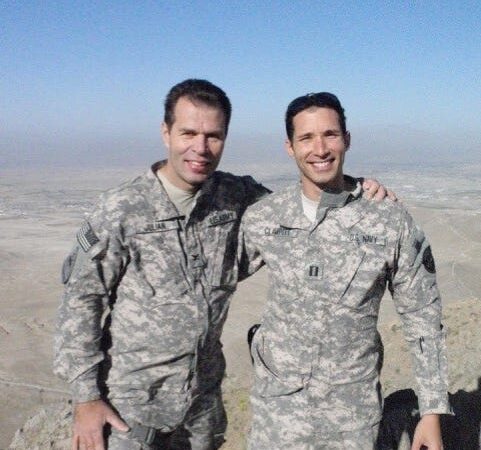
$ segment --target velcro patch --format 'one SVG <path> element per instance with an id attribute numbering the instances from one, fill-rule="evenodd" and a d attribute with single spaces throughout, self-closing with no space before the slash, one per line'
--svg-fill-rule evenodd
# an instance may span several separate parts
<path id="1" fill-rule="evenodd" d="M 277 226 L 279 227 L 265 227 L 264 230 L 264 236 L 285 237 L 295 237 L 297 234 L 298 230 L 293 229 L 282 226 Z"/>
<path id="2" fill-rule="evenodd" d="M 100 241 L 92 229 L 90 224 L 88 222 L 84 222 L 77 234 L 77 240 L 79 244 L 85 252 L 88 252 L 90 248 L 94 245 Z"/>
<path id="3" fill-rule="evenodd" d="M 366 234 L 356 233 L 354 233 L 349 235 L 349 239 L 351 242 L 355 242 L 359 245 L 364 244 L 370 244 L 374 245 L 385 246 L 387 241 L 386 237 Z"/>
<path id="4" fill-rule="evenodd" d="M 169 220 L 165 221 L 155 221 L 147 223 L 142 229 L 136 230 L 136 234 L 152 233 L 156 232 L 160 232 L 180 229 L 180 225 L 178 220 Z"/>
<path id="5" fill-rule="evenodd" d="M 209 224 L 210 226 L 214 226 L 226 223 L 231 222 L 237 219 L 237 215 L 235 211 L 226 211 L 222 212 L 216 212 L 212 215 L 209 218 Z"/>

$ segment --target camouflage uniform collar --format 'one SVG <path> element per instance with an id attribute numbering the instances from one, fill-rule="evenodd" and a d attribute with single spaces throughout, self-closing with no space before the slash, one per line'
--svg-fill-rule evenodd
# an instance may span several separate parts
<path id="1" fill-rule="evenodd" d="M 277 212 L 280 225 L 289 228 L 310 229 L 314 226 L 304 214 L 303 210 L 301 193 L 303 189 L 300 182 L 290 186 L 283 191 L 283 201 L 278 205 Z M 321 197 L 320 208 L 341 208 L 353 201 L 360 198 L 362 193 L 362 188 L 359 181 L 349 176 L 345 175 L 346 185 L 354 188 L 348 189 L 338 193 L 324 191 Z M 355 211 L 343 220 L 343 224 L 348 228 L 360 220 L 361 214 L 354 208 Z"/>
<path id="2" fill-rule="evenodd" d="M 209 192 L 212 188 L 212 186 L 215 181 L 215 176 L 218 172 L 216 171 L 203 183 L 199 190 L 201 194 L 205 192 Z M 151 178 L 152 174 L 154 178 L 158 180 L 156 173 L 159 169 L 166 165 L 167 161 L 168 160 L 164 159 L 153 164 L 148 172 L 148 177 Z"/>
<path id="3" fill-rule="evenodd" d="M 147 172 L 146 177 L 148 182 L 151 186 L 149 193 L 150 198 L 149 202 L 152 206 L 157 220 L 166 220 L 181 217 L 181 215 L 171 201 L 163 185 L 156 174 L 157 170 L 165 164 L 167 160 L 162 160 L 153 164 Z"/>
<path id="4" fill-rule="evenodd" d="M 349 229 L 361 220 L 364 214 L 363 212 L 364 206 L 361 202 L 357 201 L 362 198 L 362 186 L 360 181 L 349 176 L 344 175 L 345 185 L 349 187 L 349 188 L 338 193 L 333 193 L 324 191 L 321 197 L 320 208 L 335 208 L 337 209 L 346 208 L 343 212 L 337 215 L 338 223 L 347 229 Z"/>
<path id="5" fill-rule="evenodd" d="M 353 188 L 344 190 L 340 192 L 323 191 L 320 199 L 319 207 L 333 208 L 337 207 L 337 208 L 345 206 L 349 202 L 360 196 L 362 191 L 361 185 L 359 181 L 349 176 L 345 175 L 344 178 L 346 186 L 350 186 Z"/>
<path id="6" fill-rule="evenodd" d="M 160 214 L 169 215 L 164 219 L 179 217 L 185 217 L 179 213 L 174 205 L 171 201 L 164 187 L 155 173 L 168 162 L 166 160 L 162 160 L 153 164 L 147 174 L 147 178 L 152 182 L 153 186 L 152 193 L 153 197 L 152 201 L 155 206 L 159 205 L 157 208 Z M 205 215 L 206 211 L 210 210 L 216 199 L 216 184 L 218 184 L 219 172 L 216 171 L 203 183 L 196 195 L 197 199 L 189 215 L 189 219 Z"/>

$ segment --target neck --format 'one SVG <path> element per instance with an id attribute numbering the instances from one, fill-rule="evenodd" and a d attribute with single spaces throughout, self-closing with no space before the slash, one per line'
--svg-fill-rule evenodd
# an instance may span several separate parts
<path id="1" fill-rule="evenodd" d="M 189 184 L 180 179 L 174 174 L 170 168 L 168 163 L 158 169 L 156 173 L 161 173 L 172 185 L 186 192 L 195 193 L 201 188 L 202 184 L 194 185 Z"/>
<path id="2" fill-rule="evenodd" d="M 344 178 L 343 174 L 339 179 L 333 182 L 327 183 L 321 183 L 317 184 L 313 183 L 309 180 L 302 178 L 301 180 L 302 192 L 308 199 L 319 202 L 322 196 L 323 192 L 335 193 L 339 193 L 346 189 Z"/>

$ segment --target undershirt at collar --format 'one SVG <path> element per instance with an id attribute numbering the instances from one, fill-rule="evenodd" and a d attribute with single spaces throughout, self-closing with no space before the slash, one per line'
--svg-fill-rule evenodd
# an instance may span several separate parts
<path id="1" fill-rule="evenodd" d="M 162 183 L 167 194 L 169 198 L 172 202 L 180 214 L 187 216 L 189 215 L 193 208 L 196 200 L 200 191 L 200 189 L 195 192 L 191 192 L 183 190 L 174 185 L 162 174 L 160 170 L 157 170 L 156 174 Z"/>
<path id="2" fill-rule="evenodd" d="M 312 222 L 314 222 L 316 218 L 319 202 L 317 201 L 312 200 L 305 196 L 305 195 L 301 190 L 301 196 L 303 211 L 305 216 Z"/>
<path id="3" fill-rule="evenodd" d="M 327 209 L 335 207 L 343 207 L 353 196 L 357 196 L 360 194 L 360 190 L 357 186 L 353 192 L 346 190 L 336 193 L 327 191 L 323 191 L 319 202 L 310 199 L 301 191 L 301 197 L 303 210 L 304 214 L 311 222 L 315 222 L 317 220 L 321 220 L 321 217 L 325 217 Z M 318 216 L 318 211 L 319 213 L 319 219 Z"/>

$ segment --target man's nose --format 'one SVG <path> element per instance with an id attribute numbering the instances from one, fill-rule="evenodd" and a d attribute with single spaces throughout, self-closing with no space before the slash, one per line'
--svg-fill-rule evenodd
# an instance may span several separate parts
<path id="1" fill-rule="evenodd" d="M 198 136 L 197 134 L 194 144 L 194 151 L 198 154 L 204 154 L 208 152 L 208 141 L 207 137 L 201 134 L 199 134 Z"/>
<path id="2" fill-rule="evenodd" d="M 323 156 L 329 153 L 329 151 L 327 143 L 325 139 L 321 136 L 320 136 L 316 138 L 314 143 L 315 147 L 315 151 L 317 155 Z"/>

